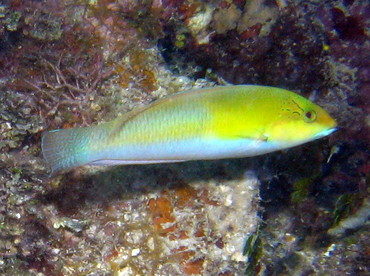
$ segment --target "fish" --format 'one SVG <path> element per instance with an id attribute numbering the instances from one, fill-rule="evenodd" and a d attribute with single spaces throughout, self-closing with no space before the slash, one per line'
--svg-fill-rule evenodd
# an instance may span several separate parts
<path id="1" fill-rule="evenodd" d="M 231 85 L 190 90 L 170 95 L 145 106 L 133 110 L 111 121 L 87 127 L 51 130 L 43 133 L 41 144 L 44 159 L 51 169 L 52 175 L 85 165 L 116 165 L 166 163 L 199 160 L 206 160 L 251 157 L 293 147 L 327 136 L 336 130 L 337 123 L 325 110 L 309 100 L 293 92 L 280 88 L 256 85 Z"/>

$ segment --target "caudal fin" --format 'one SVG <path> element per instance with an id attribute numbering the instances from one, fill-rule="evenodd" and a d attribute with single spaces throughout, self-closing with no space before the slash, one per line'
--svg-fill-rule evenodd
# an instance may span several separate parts
<path id="1" fill-rule="evenodd" d="M 46 162 L 51 168 L 53 175 L 59 172 L 83 165 L 91 162 L 89 145 L 91 145 L 91 135 L 94 127 L 88 127 L 84 128 L 62 129 L 48 131 L 43 133 L 41 146 L 43 155 Z"/>

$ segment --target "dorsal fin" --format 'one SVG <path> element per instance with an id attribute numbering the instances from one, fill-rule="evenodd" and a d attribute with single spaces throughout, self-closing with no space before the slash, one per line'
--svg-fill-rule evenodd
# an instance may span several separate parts
<path id="1" fill-rule="evenodd" d="M 110 134 L 108 139 L 110 140 L 111 138 L 116 136 L 116 134 L 120 132 L 123 129 L 127 122 L 128 122 L 138 115 L 140 114 L 151 106 L 151 105 L 147 106 L 143 106 L 137 107 L 130 111 L 124 114 L 117 119 L 116 120 L 117 122 L 114 128 Z"/>
<path id="2" fill-rule="evenodd" d="M 143 106 L 136 107 L 132 110 L 124 114 L 119 118 L 116 119 L 116 125 L 113 130 L 109 136 L 109 139 L 116 136 L 116 134 L 120 132 L 123 129 L 127 122 L 128 122 L 146 110 L 162 104 L 167 101 L 171 102 L 178 98 L 180 98 L 190 93 L 192 93 L 188 91 L 185 91 L 177 93 L 173 94 L 170 94 L 160 99 L 155 101 L 150 104 Z"/>

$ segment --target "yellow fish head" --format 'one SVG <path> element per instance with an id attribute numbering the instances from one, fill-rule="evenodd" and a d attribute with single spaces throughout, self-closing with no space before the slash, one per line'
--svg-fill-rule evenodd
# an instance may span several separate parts
<path id="1" fill-rule="evenodd" d="M 330 134 L 336 130 L 337 123 L 325 110 L 312 102 L 298 95 L 294 94 L 289 97 L 289 100 L 284 101 L 279 108 L 278 114 L 268 129 L 266 135 L 269 140 L 283 143 L 296 144 L 300 144 L 326 136 Z"/>

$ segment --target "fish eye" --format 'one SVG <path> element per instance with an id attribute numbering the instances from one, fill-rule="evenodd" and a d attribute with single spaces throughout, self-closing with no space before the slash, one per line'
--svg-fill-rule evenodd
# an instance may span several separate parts
<path id="1" fill-rule="evenodd" d="M 309 122 L 314 122 L 316 120 L 317 116 L 315 111 L 313 110 L 307 110 L 309 111 L 305 111 L 304 116 L 305 121 L 311 123 Z"/>

